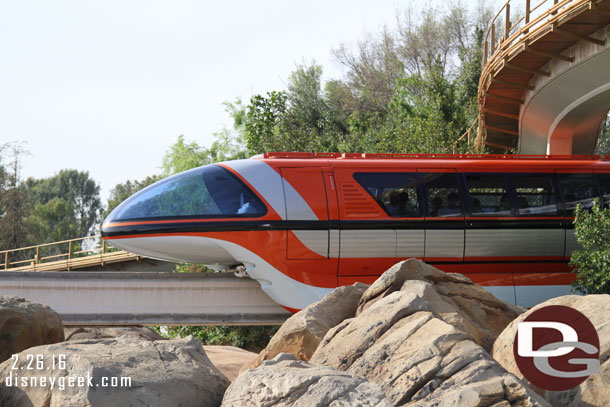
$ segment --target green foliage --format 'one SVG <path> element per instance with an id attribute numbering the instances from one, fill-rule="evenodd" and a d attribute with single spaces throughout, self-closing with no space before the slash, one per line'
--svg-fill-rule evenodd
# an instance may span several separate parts
<path id="1" fill-rule="evenodd" d="M 578 278 L 573 284 L 576 289 L 588 294 L 610 294 L 610 208 L 601 209 L 597 200 L 590 212 L 579 205 L 576 210 L 574 223 L 575 227 L 575 235 L 582 248 L 572 253 L 570 265 L 575 268 Z"/>
<path id="2" fill-rule="evenodd" d="M 171 175 L 204 165 L 221 161 L 246 158 L 247 154 L 243 145 L 243 136 L 240 134 L 234 134 L 230 129 L 224 129 L 214 134 L 215 139 L 212 145 L 209 149 L 201 146 L 194 141 L 189 143 L 185 142 L 183 135 L 180 135 L 175 143 L 166 151 L 162 162 L 163 176 L 167 176 Z M 236 122 L 242 120 L 243 110 L 240 110 L 240 102 L 235 103 L 237 104 L 225 103 L 226 109 L 233 117 Z"/>
<path id="3" fill-rule="evenodd" d="M 165 154 L 162 161 L 163 175 L 167 176 L 181 172 L 186 170 L 204 165 L 210 163 L 209 158 L 206 150 L 198 145 L 196 142 L 185 143 L 183 135 L 180 135 L 177 140 L 168 150 Z"/>
<path id="4" fill-rule="evenodd" d="M 244 125 L 246 133 L 246 143 L 248 150 L 254 153 L 261 153 L 267 151 L 286 151 L 289 138 L 282 131 L 282 120 L 287 109 L 286 104 L 287 96 L 285 92 L 279 92 L 273 91 L 267 93 L 266 97 L 259 95 L 253 95 L 248 106 Z"/>
<path id="5" fill-rule="evenodd" d="M 78 229 L 78 225 L 75 221 L 74 216 L 74 208 L 73 203 L 66 199 L 55 196 L 45 203 L 36 203 L 29 216 L 26 217 L 24 221 L 28 232 L 28 241 L 34 244 L 38 244 L 65 240 L 81 236 Z"/>
<path id="6" fill-rule="evenodd" d="M 600 133 L 595 147 L 594 154 L 598 154 L 605 155 L 610 154 L 610 113 L 609 113 L 601 127 Z"/>
<path id="7" fill-rule="evenodd" d="M 236 125 L 245 122 L 245 138 L 248 149 L 254 154 L 269 151 L 321 151 L 387 153 L 452 153 L 454 143 L 468 128 L 478 114 L 477 91 L 481 68 L 483 31 L 491 15 L 487 6 L 480 7 L 477 14 L 469 15 L 461 4 L 455 2 L 444 11 L 425 9 L 417 19 L 411 18 L 412 10 L 407 10 L 404 17 L 398 16 L 399 26 L 395 32 L 385 27 L 377 35 L 368 35 L 359 43 L 355 51 L 343 45 L 334 51 L 335 58 L 347 69 L 344 78 L 322 83 L 322 67 L 314 63 L 299 66 L 290 74 L 286 91 L 275 91 L 253 96 L 246 108 L 246 115 L 235 121 Z"/>
<path id="8" fill-rule="evenodd" d="M 205 326 L 203 327 L 189 326 L 170 327 L 166 336 L 158 329 L 155 331 L 169 338 L 182 337 L 192 335 L 199 340 L 205 345 L 226 345 L 240 347 L 251 351 L 258 352 L 266 346 L 271 338 L 279 328 L 278 326 Z"/>
<path id="9" fill-rule="evenodd" d="M 29 179 L 25 182 L 30 195 L 30 200 L 32 208 L 29 216 L 34 224 L 46 223 L 48 225 L 71 224 L 60 232 L 56 232 L 56 236 L 61 236 L 59 240 L 69 239 L 88 235 L 92 227 L 99 222 L 101 209 L 100 188 L 96 182 L 89 177 L 89 173 L 75 170 L 68 169 L 61 171 L 53 177 L 42 179 Z M 31 234 L 31 242 L 37 244 L 54 241 L 52 237 L 46 237 L 44 232 Z"/>

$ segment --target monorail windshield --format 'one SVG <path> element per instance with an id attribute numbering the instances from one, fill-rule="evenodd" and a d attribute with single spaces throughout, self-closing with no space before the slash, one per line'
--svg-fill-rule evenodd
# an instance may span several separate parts
<path id="1" fill-rule="evenodd" d="M 234 175 L 224 168 L 213 164 L 187 171 L 156 183 L 135 194 L 114 210 L 109 217 L 107 221 L 160 218 L 199 217 L 256 217 L 263 216 L 266 212 L 266 207 L 256 195 L 242 182 Z"/>

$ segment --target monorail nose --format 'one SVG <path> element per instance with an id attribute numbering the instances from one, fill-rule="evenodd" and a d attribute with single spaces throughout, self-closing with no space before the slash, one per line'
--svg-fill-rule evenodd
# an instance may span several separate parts
<path id="1" fill-rule="evenodd" d="M 265 204 L 234 174 L 221 165 L 213 164 L 186 171 L 162 180 L 138 192 L 126 200 L 111 212 L 102 225 L 102 234 L 105 239 L 112 239 L 112 244 L 129 251 L 151 257 L 170 259 L 176 261 L 218 262 L 219 258 L 227 260 L 226 256 L 211 247 L 198 243 L 186 242 L 185 236 L 206 231 L 219 222 L 239 218 L 248 218 L 264 216 L 267 211 Z M 177 248 L 178 242 L 189 247 L 188 251 Z M 164 237 L 164 239 L 152 239 L 152 237 Z M 171 249 L 162 245 L 171 245 Z"/>

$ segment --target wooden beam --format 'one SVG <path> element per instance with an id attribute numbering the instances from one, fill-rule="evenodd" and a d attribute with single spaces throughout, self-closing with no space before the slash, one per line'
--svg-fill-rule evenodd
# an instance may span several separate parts
<path id="1" fill-rule="evenodd" d="M 534 87 L 526 84 L 524 84 L 513 82 L 507 81 L 500 79 L 496 78 L 492 78 L 492 81 L 497 83 L 515 87 L 527 90 L 534 90 Z"/>
<path id="2" fill-rule="evenodd" d="M 540 75 L 548 77 L 550 76 L 550 72 L 544 71 L 519 66 L 511 63 L 506 62 L 508 63 L 505 63 L 505 67 L 515 70 L 533 74 L 538 75 Z"/>
<path id="3" fill-rule="evenodd" d="M 610 9 L 607 8 L 592 1 L 591 1 L 589 5 L 590 5 L 590 9 L 594 10 L 602 14 L 609 15 L 610 15 Z"/>
<path id="4" fill-rule="evenodd" d="M 580 40 L 590 42 L 597 45 L 604 46 L 606 45 L 606 41 L 595 38 L 588 36 L 573 33 L 562 29 L 558 27 L 555 22 L 552 27 L 552 31 L 558 34 L 568 38 Z"/>
<path id="5" fill-rule="evenodd" d="M 486 92 L 486 97 L 489 97 L 494 98 L 498 100 L 500 100 L 511 103 L 519 104 L 519 105 L 524 103 L 524 101 L 519 99 L 512 98 L 500 95 L 498 95 Z"/>
<path id="6" fill-rule="evenodd" d="M 536 49 L 529 46 L 526 46 L 524 50 L 526 52 L 547 57 L 552 58 L 563 60 L 570 63 L 574 62 L 574 57 L 570 57 L 559 54 L 549 52 Z"/>
<path id="7" fill-rule="evenodd" d="M 484 144 L 491 147 L 496 148 L 507 150 L 511 150 L 516 147 L 507 146 L 493 143 L 492 142 L 484 141 Z"/>
<path id="8" fill-rule="evenodd" d="M 484 127 L 489 130 L 492 130 L 507 134 L 515 136 L 519 136 L 519 135 L 518 131 L 508 130 L 510 129 L 505 129 L 485 124 L 485 126 Z"/>
<path id="9" fill-rule="evenodd" d="M 484 107 L 484 112 L 487 113 L 494 115 L 503 117 L 515 120 L 519 120 L 519 116 L 517 115 L 490 109 L 486 107 L 485 109 Z"/>

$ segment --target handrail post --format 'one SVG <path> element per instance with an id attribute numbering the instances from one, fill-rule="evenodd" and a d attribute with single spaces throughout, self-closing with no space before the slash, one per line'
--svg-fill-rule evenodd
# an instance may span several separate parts
<path id="1" fill-rule="evenodd" d="M 7 270 L 8 268 L 8 253 L 10 252 L 7 252 L 9 251 L 5 252 L 5 268 L 3 269 Z"/>
<path id="2" fill-rule="evenodd" d="M 530 20 L 530 19 L 531 10 L 530 12 L 531 7 L 531 3 L 530 5 L 531 0 L 526 0 L 525 11 L 525 19 L 524 24 L 526 25 L 528 24 Z M 529 29 L 527 29 L 523 31 L 526 33 L 530 30 Z"/>
<path id="3" fill-rule="evenodd" d="M 102 255 L 105 254 L 106 250 L 106 244 L 105 240 L 102 240 Z"/>
<path id="4" fill-rule="evenodd" d="M 68 260 L 72 259 L 71 258 L 73 248 L 72 247 L 72 241 L 69 242 L 69 243 Z"/>
<path id="5" fill-rule="evenodd" d="M 488 39 L 489 38 L 485 37 L 484 42 L 484 47 L 483 62 L 483 66 L 487 63 L 488 51 Z"/>
<path id="6" fill-rule="evenodd" d="M 490 43 L 491 50 L 490 55 L 494 53 L 495 49 L 495 21 L 492 21 L 491 30 L 491 45 Z"/>
<path id="7" fill-rule="evenodd" d="M 509 38 L 510 34 L 511 25 L 510 16 L 510 5 L 509 1 L 506 5 L 505 24 L 504 41 L 505 41 Z"/>
<path id="8" fill-rule="evenodd" d="M 35 264 L 38 264 L 39 263 L 40 255 L 40 247 L 38 246 L 36 247 Z"/>

